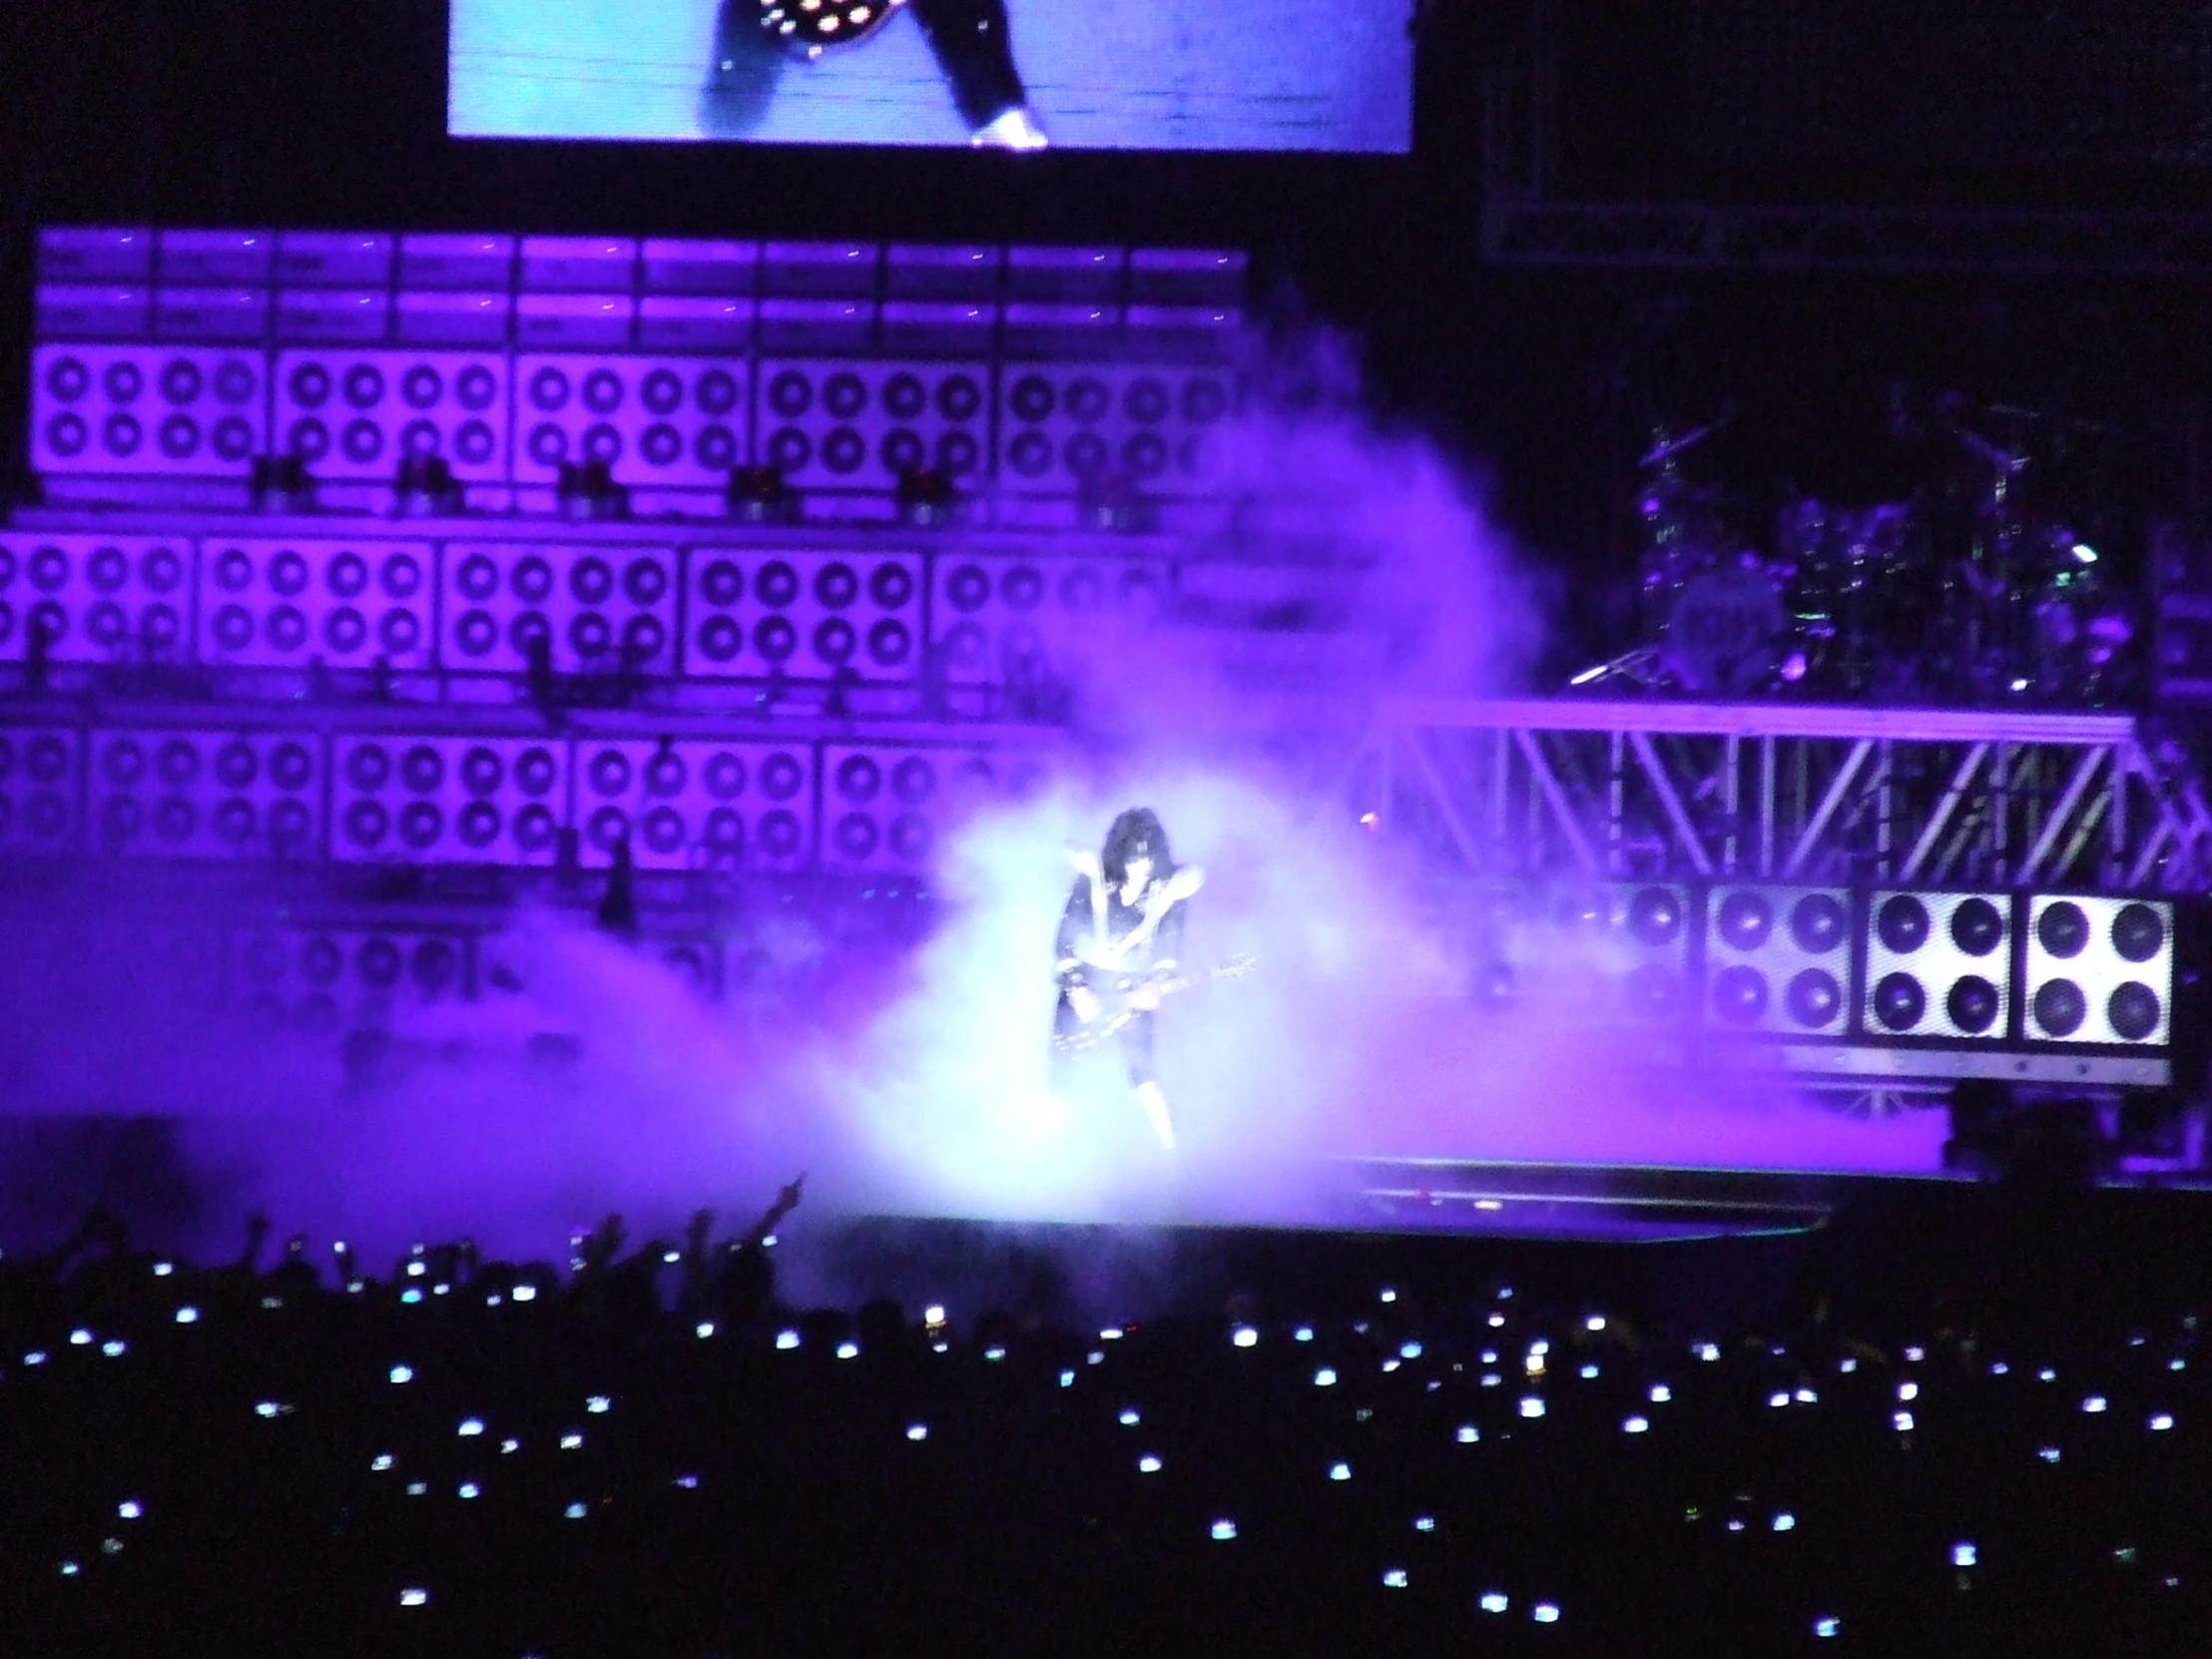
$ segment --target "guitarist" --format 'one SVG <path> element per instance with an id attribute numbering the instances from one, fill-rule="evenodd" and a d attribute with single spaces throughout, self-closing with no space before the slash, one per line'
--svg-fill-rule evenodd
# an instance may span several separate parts
<path id="1" fill-rule="evenodd" d="M 1174 1150 L 1173 1124 L 1153 1066 L 1154 1024 L 1163 982 L 1174 972 L 1181 949 L 1187 897 L 1204 877 L 1196 867 L 1177 871 L 1162 823 L 1150 809 L 1123 811 L 1112 823 L 1099 855 L 1071 847 L 1069 855 L 1078 872 L 1060 922 L 1057 939 L 1055 1032 L 1062 1035 L 1105 1016 L 1103 993 L 1121 995 L 1131 1016 L 1116 1034 L 1136 1096 L 1164 1149 Z"/>

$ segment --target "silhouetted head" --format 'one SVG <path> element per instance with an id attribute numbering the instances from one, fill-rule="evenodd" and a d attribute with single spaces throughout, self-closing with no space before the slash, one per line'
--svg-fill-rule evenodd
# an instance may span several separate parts
<path id="1" fill-rule="evenodd" d="M 1165 830 L 1156 814 L 1148 808 L 1134 808 L 1121 813 L 1109 828 L 1101 853 L 1101 868 L 1110 887 L 1119 888 L 1129 883 L 1132 873 L 1141 873 L 1146 880 L 1165 879 L 1175 869 Z"/>

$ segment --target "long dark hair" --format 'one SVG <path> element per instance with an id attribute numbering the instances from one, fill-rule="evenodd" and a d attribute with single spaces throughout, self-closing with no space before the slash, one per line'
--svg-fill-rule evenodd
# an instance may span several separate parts
<path id="1" fill-rule="evenodd" d="M 1154 879 L 1163 879 L 1175 870 L 1166 832 L 1157 815 L 1148 808 L 1134 808 L 1122 812 L 1112 823 L 1105 838 L 1100 863 L 1109 888 L 1118 889 L 1126 882 L 1128 863 L 1141 856 L 1152 860 Z"/>

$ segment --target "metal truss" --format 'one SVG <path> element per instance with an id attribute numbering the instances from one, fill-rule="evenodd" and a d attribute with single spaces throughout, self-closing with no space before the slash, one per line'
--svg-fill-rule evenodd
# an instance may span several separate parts
<path id="1" fill-rule="evenodd" d="M 1636 204 L 1545 201 L 1492 180 L 1482 215 L 1482 255 L 1497 265 L 1672 270 L 1736 269 L 1923 274 L 2200 276 L 2212 271 L 2212 216 L 2202 215 L 1747 206 L 1689 203 Z"/>
<path id="2" fill-rule="evenodd" d="M 1428 701 L 1385 704 L 1355 773 L 1359 812 L 1374 828 L 1411 840 L 1464 870 L 1484 875 L 1715 878 L 2167 892 L 2202 890 L 2212 866 L 2212 819 L 2196 781 L 2121 716 L 1775 706 Z"/>

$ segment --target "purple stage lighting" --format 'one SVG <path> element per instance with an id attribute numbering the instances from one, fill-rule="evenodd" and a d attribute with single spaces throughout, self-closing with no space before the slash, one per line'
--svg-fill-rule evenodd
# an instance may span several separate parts
<path id="1" fill-rule="evenodd" d="M 676 742 L 579 740 L 576 751 L 575 818 L 582 861 L 589 867 L 610 863 L 615 845 L 627 836 L 637 868 L 673 870 L 709 867 L 789 870 L 806 863 L 814 848 L 814 759 L 806 746 L 695 741 Z"/>
<path id="2" fill-rule="evenodd" d="M 986 361 L 768 359 L 761 366 L 757 461 L 780 468 L 793 487 L 809 492 L 889 491 L 901 473 L 920 467 L 932 468 L 959 485 L 981 474 L 988 465 L 990 370 Z"/>
<path id="3" fill-rule="evenodd" d="M 307 858 L 322 848 L 321 741 L 311 733 L 234 733 L 162 730 L 104 730 L 93 735 L 88 801 L 94 849 L 107 854 L 191 858 Z"/>
<path id="4" fill-rule="evenodd" d="M 677 552 L 665 545 L 457 542 L 446 545 L 443 566 L 443 665 L 450 674 L 512 674 L 529 669 L 531 639 L 546 637 L 555 670 L 567 673 L 667 673 L 674 667 Z"/>
<path id="5" fill-rule="evenodd" d="M 56 852 L 72 849 L 77 839 L 77 803 L 80 799 L 83 740 L 77 731 L 60 728 L 23 727 L 0 733 L 0 846 L 11 850 Z"/>
<path id="6" fill-rule="evenodd" d="M 997 776 L 980 753 L 947 749 L 828 745 L 823 755 L 825 822 L 821 862 L 827 868 L 848 871 L 896 871 L 925 874 L 933 850 L 955 821 L 998 790 Z M 1024 785 L 1034 781 L 1033 769 L 1015 768 Z"/>
<path id="7" fill-rule="evenodd" d="M 1207 441 L 1234 410 L 1237 398 L 1233 372 L 1219 366 L 1037 363 L 1007 365 L 1002 375 L 997 474 L 1002 488 L 1025 494 L 1072 496 L 1097 479 L 1117 476 L 1143 494 L 1179 496 L 1212 486 L 1206 463 Z"/>
<path id="8" fill-rule="evenodd" d="M 563 464 L 601 463 L 614 481 L 632 487 L 720 488 L 731 470 L 746 461 L 750 365 L 741 357 L 705 359 L 618 354 L 525 355 L 516 358 L 516 441 L 513 474 L 516 484 L 552 484 Z"/>
<path id="9" fill-rule="evenodd" d="M 38 472 L 54 474 L 244 475 L 253 456 L 265 450 L 264 359 L 260 351 L 227 347 L 189 347 L 142 343 L 105 345 L 48 344 L 33 353 L 32 461 Z"/>
<path id="10" fill-rule="evenodd" d="M 504 481 L 507 467 L 507 361 L 498 351 L 443 351 L 420 349 L 337 349 L 315 347 L 278 351 L 275 362 L 274 450 L 298 457 L 316 478 L 385 481 L 393 477 L 404 459 L 442 458 L 462 481 Z"/>
<path id="11" fill-rule="evenodd" d="M 306 928 L 281 931 L 257 929 L 236 936 L 231 980 L 239 1003 L 271 1022 L 311 1031 L 388 1027 L 417 1009 L 469 994 L 472 939 L 447 931 L 366 930 L 357 928 Z"/>
<path id="12" fill-rule="evenodd" d="M 30 654 L 34 624 L 43 631 L 45 659 L 53 663 L 159 662 L 176 660 L 188 653 L 194 596 L 194 547 L 188 537 L 16 532 L 0 535 L 0 662 L 24 662 Z"/>
<path id="13" fill-rule="evenodd" d="M 394 671 L 425 671 L 432 665 L 435 550 L 430 543 L 213 536 L 204 540 L 199 654 L 202 662 L 250 667 L 300 668 L 317 659 L 335 668 L 364 668 L 381 658 Z"/>
<path id="14" fill-rule="evenodd" d="M 1707 897 L 1706 975 L 1708 1018 L 1718 1029 L 1806 1036 L 1840 1036 L 1847 1025 L 1850 976 L 1850 893 L 1844 889 L 1720 884 Z"/>
<path id="15" fill-rule="evenodd" d="M 544 867 L 554 862 L 558 830 L 568 822 L 568 747 L 563 743 L 524 738 L 347 736 L 335 740 L 332 772 L 330 856 L 337 861 L 513 864 Z"/>
<path id="16" fill-rule="evenodd" d="M 2028 1040 L 2156 1046 L 2169 1041 L 2173 956 L 2173 906 L 2167 901 L 2091 895 L 2037 895 L 2028 901 L 2023 980 L 2024 1033 Z"/>
<path id="17" fill-rule="evenodd" d="M 830 554 L 704 546 L 689 550 L 685 670 L 695 678 L 757 678 L 779 672 L 798 680 L 825 680 L 842 672 L 864 684 L 910 682 L 919 674 L 922 645 L 922 561 L 914 555 Z"/>
<path id="18" fill-rule="evenodd" d="M 979 555 L 938 559 L 934 566 L 933 633 L 944 658 L 944 674 L 949 685 L 1038 687 L 1070 672 L 1075 654 L 1109 649 L 1104 635 L 1141 633 L 1167 604 L 1168 573 L 1163 560 L 1139 556 L 1036 559 Z"/>
<path id="19" fill-rule="evenodd" d="M 1875 1037 L 1926 1036 L 2000 1042 L 2005 1036 L 2010 989 L 2009 902 L 2006 895 L 1877 889 L 1870 898 L 1863 1018 L 1867 1032 Z"/>

